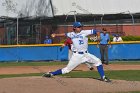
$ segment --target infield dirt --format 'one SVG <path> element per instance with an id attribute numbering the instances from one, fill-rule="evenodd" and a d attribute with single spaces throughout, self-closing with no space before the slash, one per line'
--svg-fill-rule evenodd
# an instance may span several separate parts
<path id="1" fill-rule="evenodd" d="M 110 83 L 103 82 L 95 79 L 89 78 L 68 78 L 55 76 L 54 78 L 46 78 L 39 76 L 37 77 L 24 77 L 12 78 L 8 78 L 0 79 L 0 93 L 113 93 L 133 91 L 140 91 L 140 82 L 138 81 L 134 81 L 116 80 L 112 80 L 112 82 Z M 58 66 L 30 66 L 4 67 L 0 67 L 0 74 L 15 74 L 32 73 L 36 73 L 40 72 L 40 70 L 45 72 L 55 70 L 66 66 L 64 65 L 60 65 Z M 140 70 L 140 65 L 118 65 L 114 64 L 112 65 L 104 66 L 105 70 Z M 89 69 L 84 65 L 80 65 L 79 67 L 74 70 L 83 70 L 85 71 Z"/>

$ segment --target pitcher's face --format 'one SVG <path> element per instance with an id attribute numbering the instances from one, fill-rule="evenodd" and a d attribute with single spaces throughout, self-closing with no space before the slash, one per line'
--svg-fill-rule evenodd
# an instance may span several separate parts
<path id="1" fill-rule="evenodd" d="M 79 27 L 77 27 L 75 28 L 75 32 L 80 32 L 82 28 L 81 27 L 80 25 Z"/>

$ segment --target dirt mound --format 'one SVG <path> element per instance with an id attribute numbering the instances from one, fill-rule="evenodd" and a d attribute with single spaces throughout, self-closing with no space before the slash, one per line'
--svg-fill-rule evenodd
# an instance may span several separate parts
<path id="1" fill-rule="evenodd" d="M 22 77 L 18 78 L 20 77 L 16 78 L 10 78 L 0 79 L 0 93 L 109 93 L 121 92 L 134 91 L 140 91 L 140 82 L 136 81 L 132 81 L 118 80 L 112 80 L 112 82 L 110 83 L 108 83 L 101 81 L 90 78 L 72 78 L 56 77 L 52 78 L 34 77 Z"/>
<path id="2" fill-rule="evenodd" d="M 140 82 L 136 81 L 114 80 L 110 83 L 108 83 L 97 80 L 90 78 L 71 78 L 57 77 L 51 78 L 33 77 L 23 77 L 21 78 L 8 78 L 0 79 L 0 93 L 111 93 L 133 91 L 140 91 Z M 57 66 L 19 66 L 13 67 L 15 66 L 7 67 L 0 67 L 0 74 L 14 74 L 33 73 L 37 73 L 51 71 L 61 68 L 65 67 L 65 65 L 61 65 Z M 109 65 L 104 65 L 104 69 L 107 70 L 140 70 L 140 65 L 123 65 L 111 64 Z M 89 70 L 86 65 L 81 65 L 74 70 L 88 71 Z M 96 68 L 93 69 L 96 70 Z"/>

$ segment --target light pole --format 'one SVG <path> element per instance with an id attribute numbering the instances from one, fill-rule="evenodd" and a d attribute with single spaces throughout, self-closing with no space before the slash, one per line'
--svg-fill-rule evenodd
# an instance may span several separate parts
<path id="1" fill-rule="evenodd" d="M 65 20 L 66 21 L 70 13 L 73 12 L 74 14 L 74 21 L 76 22 L 77 21 L 76 16 L 76 11 L 71 11 L 69 12 L 68 12 L 66 17 Z"/>
<path id="2" fill-rule="evenodd" d="M 121 12 L 121 14 L 123 14 L 127 13 L 131 16 L 132 20 L 132 31 L 135 31 L 135 27 L 134 26 L 135 22 L 133 14 L 128 10 L 129 11 Z"/>
<path id="3" fill-rule="evenodd" d="M 103 25 L 103 20 L 104 14 L 102 14 L 101 19 L 101 28 Z"/>
<path id="4" fill-rule="evenodd" d="M 119 14 L 125 14 L 127 13 L 131 16 L 132 20 L 133 25 L 135 23 L 134 20 L 133 14 L 129 11 L 124 11 L 126 12 L 122 12 Z"/>
<path id="5" fill-rule="evenodd" d="M 133 14 L 129 11 L 128 12 L 130 15 L 132 19 L 132 24 L 133 22 L 132 26 L 133 24 L 132 28 L 132 32 L 133 30 L 135 34 L 135 30 L 134 23 L 135 25 L 134 18 Z"/>
<path id="6" fill-rule="evenodd" d="M 134 23 L 134 18 L 132 13 L 129 11 L 128 12 L 131 17 L 132 17 L 132 22 L 134 26 L 135 21 Z"/>
<path id="7" fill-rule="evenodd" d="M 19 43 L 19 39 L 18 35 L 19 29 L 18 30 L 19 26 L 19 16 L 17 16 L 17 24 L 16 37 L 17 37 L 16 42 L 18 46 Z"/>

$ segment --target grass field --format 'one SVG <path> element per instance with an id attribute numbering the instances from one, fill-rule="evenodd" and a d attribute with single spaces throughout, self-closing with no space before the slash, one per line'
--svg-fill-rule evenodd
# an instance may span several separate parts
<path id="1" fill-rule="evenodd" d="M 48 66 L 52 65 L 50 66 L 55 65 L 66 65 L 67 63 L 67 61 L 57 62 L 52 61 L 46 62 L 48 61 L 44 62 L 40 61 L 41 62 L 0 62 L 0 67 L 11 66 Z M 110 64 L 123 64 L 121 65 L 125 64 L 123 65 L 127 64 L 131 65 L 136 64 L 140 65 L 140 61 L 111 61 Z"/>
<path id="2" fill-rule="evenodd" d="M 107 71 L 105 72 L 107 76 L 108 76 L 112 79 L 124 80 L 133 81 L 140 81 L 140 73 L 139 75 L 140 71 L 140 70 L 124 70 L 126 71 L 121 70 L 119 71 Z M 73 71 L 68 74 L 62 75 L 60 76 L 63 76 L 71 78 L 99 78 L 99 75 L 97 71 Z M 35 76 L 40 76 L 44 73 L 31 73 L 29 74 L 12 74 L 4 75 L 0 75 L 0 78 L 7 78 L 16 77 L 20 77 Z"/>
<path id="3" fill-rule="evenodd" d="M 110 77 L 112 79 L 128 80 L 133 81 L 140 81 L 140 73 L 139 75 L 140 71 L 140 70 L 121 70 L 117 71 L 105 71 L 106 75 Z M 16 66 L 46 66 L 61 65 L 65 65 L 68 63 L 66 62 L 2 62 L 4 63 L 0 63 L 0 67 Z M 98 72 L 96 71 L 73 71 L 68 74 L 62 75 L 62 76 L 74 78 L 98 78 L 99 76 Z M 0 78 L 4 78 L 19 77 L 34 76 L 40 76 L 43 74 L 41 73 L 31 73 L 29 74 L 12 74 L 4 75 L 0 75 Z M 140 65 L 140 62 L 138 61 L 134 62 L 130 61 L 132 62 L 117 61 L 119 62 L 115 61 L 117 62 L 111 62 L 111 64 L 120 64 L 124 65 L 127 64 L 131 65 L 136 64 Z"/>
<path id="4" fill-rule="evenodd" d="M 140 70 L 108 70 L 104 72 L 111 80 L 115 79 L 113 80 L 120 80 L 135 81 L 140 81 Z M 0 68 L 3 67 L 1 68 L 5 67 L 6 68 L 12 66 L 12 67 L 17 66 L 54 66 L 61 65 L 65 65 L 68 63 L 65 61 L 63 62 L 1 62 L 0 64 Z M 59 76 L 70 78 L 92 78 L 94 79 L 99 78 L 99 75 L 97 71 L 96 70 L 90 71 L 83 71 L 75 70 L 69 73 L 70 74 L 61 75 Z M 41 77 L 43 73 L 30 73 L 28 74 L 4 74 L 0 75 L 0 78 L 7 78 L 22 77 L 40 76 Z M 110 65 L 111 64 L 120 64 L 125 66 L 126 65 L 140 65 L 140 61 L 111 61 Z M 128 92 L 116 92 L 119 93 L 140 93 L 140 91 L 130 91 Z"/>
<path id="5" fill-rule="evenodd" d="M 47 62 L 2 62 L 0 63 L 0 67 L 14 66 L 47 66 L 60 65 L 65 65 L 68 63 L 66 61 L 62 62 L 56 62 L 51 61 Z"/>

